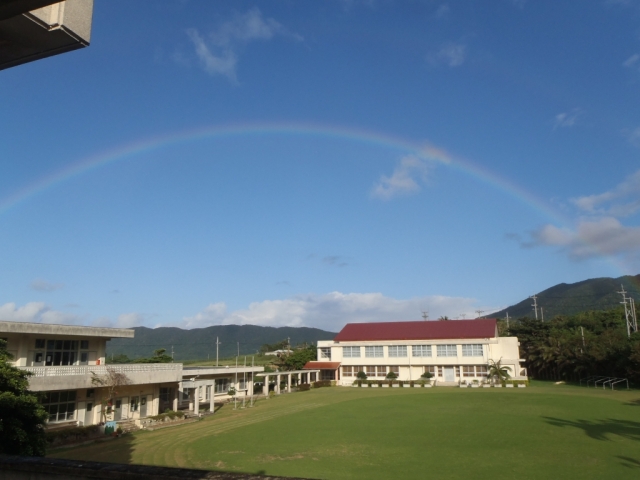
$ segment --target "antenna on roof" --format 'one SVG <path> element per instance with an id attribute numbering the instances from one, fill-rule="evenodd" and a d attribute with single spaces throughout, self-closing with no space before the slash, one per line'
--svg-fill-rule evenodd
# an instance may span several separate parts
<path id="1" fill-rule="evenodd" d="M 427 321 L 428 319 L 428 310 L 426 311 L 422 311 L 422 317 L 424 321 Z"/>

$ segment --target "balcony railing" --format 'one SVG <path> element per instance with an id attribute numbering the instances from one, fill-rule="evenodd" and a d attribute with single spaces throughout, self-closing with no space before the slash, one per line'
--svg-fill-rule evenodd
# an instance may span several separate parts
<path id="1" fill-rule="evenodd" d="M 86 365 L 76 366 L 20 367 L 18 368 L 33 373 L 33 377 L 68 376 L 88 376 L 94 374 L 99 376 L 107 374 L 107 369 L 111 369 L 119 373 L 143 373 L 175 371 L 182 371 L 182 364 L 177 363 L 173 364 L 163 363 L 165 364 L 135 364 L 113 365 Z"/>

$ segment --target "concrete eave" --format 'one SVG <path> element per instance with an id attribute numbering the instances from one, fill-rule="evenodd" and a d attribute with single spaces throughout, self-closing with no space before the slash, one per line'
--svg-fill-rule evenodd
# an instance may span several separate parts
<path id="1" fill-rule="evenodd" d="M 92 327 L 36 323 L 0 321 L 0 333 L 31 334 L 51 335 L 85 337 L 120 338 L 134 338 L 135 331 L 131 329 L 108 328 L 102 327 Z"/>

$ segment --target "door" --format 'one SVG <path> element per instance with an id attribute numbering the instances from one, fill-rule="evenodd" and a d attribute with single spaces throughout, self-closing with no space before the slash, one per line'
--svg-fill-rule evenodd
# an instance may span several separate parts
<path id="1" fill-rule="evenodd" d="M 93 403 L 89 402 L 86 405 L 85 416 L 84 421 L 84 425 L 92 425 L 93 423 Z"/>
<path id="2" fill-rule="evenodd" d="M 143 418 L 147 416 L 147 397 L 143 395 L 140 399 L 140 418 Z"/>
<path id="3" fill-rule="evenodd" d="M 444 367 L 445 381 L 448 382 L 455 382 L 455 380 L 454 367 Z"/>
<path id="4" fill-rule="evenodd" d="M 139 410 L 139 401 L 140 397 L 139 396 L 135 396 L 130 398 L 129 414 L 129 418 L 133 418 L 133 414 Z"/>
<path id="5" fill-rule="evenodd" d="M 121 420 L 122 416 L 122 400 L 120 399 L 116 399 L 115 401 L 114 416 L 114 420 L 117 421 Z"/>

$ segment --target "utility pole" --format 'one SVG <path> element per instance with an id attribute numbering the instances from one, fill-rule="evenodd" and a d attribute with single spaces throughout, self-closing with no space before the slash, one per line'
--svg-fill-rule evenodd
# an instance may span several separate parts
<path id="1" fill-rule="evenodd" d="M 253 369 L 254 365 L 254 358 L 252 355 L 252 372 L 250 378 L 250 380 L 252 384 L 251 390 L 251 394 L 250 407 L 253 407 L 253 397 L 254 391 L 253 393 L 255 382 L 254 375 L 255 373 Z"/>
<path id="2" fill-rule="evenodd" d="M 484 314 L 484 310 L 478 310 L 474 311 L 477 313 L 477 318 L 479 318 L 480 317 L 483 312 Z"/>
<path id="3" fill-rule="evenodd" d="M 218 366 L 219 354 L 219 345 L 222 343 L 217 340 L 219 340 L 217 336 L 216 338 L 216 367 Z"/>
<path id="4" fill-rule="evenodd" d="M 586 349 L 586 347 L 584 335 L 584 330 L 582 326 L 580 327 L 581 329 L 581 333 L 582 339 L 583 349 Z"/>
<path id="5" fill-rule="evenodd" d="M 628 307 L 627 299 L 626 294 L 627 293 L 624 289 L 623 285 L 621 285 L 621 291 L 616 293 L 622 294 L 623 300 L 622 302 L 619 302 L 624 305 L 625 311 L 625 317 L 627 329 L 628 337 L 630 337 L 632 331 L 633 325 L 633 320 L 630 314 Z"/>
<path id="6" fill-rule="evenodd" d="M 422 317 L 424 321 L 427 321 L 428 319 L 428 311 L 422 311 Z"/>
<path id="7" fill-rule="evenodd" d="M 630 303 L 630 307 L 632 319 L 632 328 L 633 332 L 638 332 L 637 313 L 636 315 L 635 300 L 631 297 L 629 297 Z"/>
<path id="8" fill-rule="evenodd" d="M 544 322 L 544 316 L 543 307 L 540 307 L 541 315 L 542 322 Z"/>
<path id="9" fill-rule="evenodd" d="M 465 319 L 466 318 L 466 314 L 463 313 L 458 315 L 461 317 L 463 318 L 461 319 Z"/>
<path id="10" fill-rule="evenodd" d="M 246 378 L 246 355 L 244 358 L 244 362 L 243 381 L 245 389 L 245 393 L 243 397 L 242 407 L 240 408 L 244 409 L 245 407 L 245 403 L 247 387 Z"/>
<path id="11" fill-rule="evenodd" d="M 535 319 L 538 320 L 537 300 L 537 296 L 535 295 L 534 295 L 529 298 L 532 298 L 534 302 L 532 305 L 534 307 L 535 315 Z"/>
<path id="12" fill-rule="evenodd" d="M 508 331 L 510 327 L 509 326 L 509 315 L 507 310 L 506 315 L 507 329 Z"/>
<path id="13" fill-rule="evenodd" d="M 171 354 L 172 362 L 173 364 L 174 356 L 174 348 L 172 344 L 171 349 Z"/>

